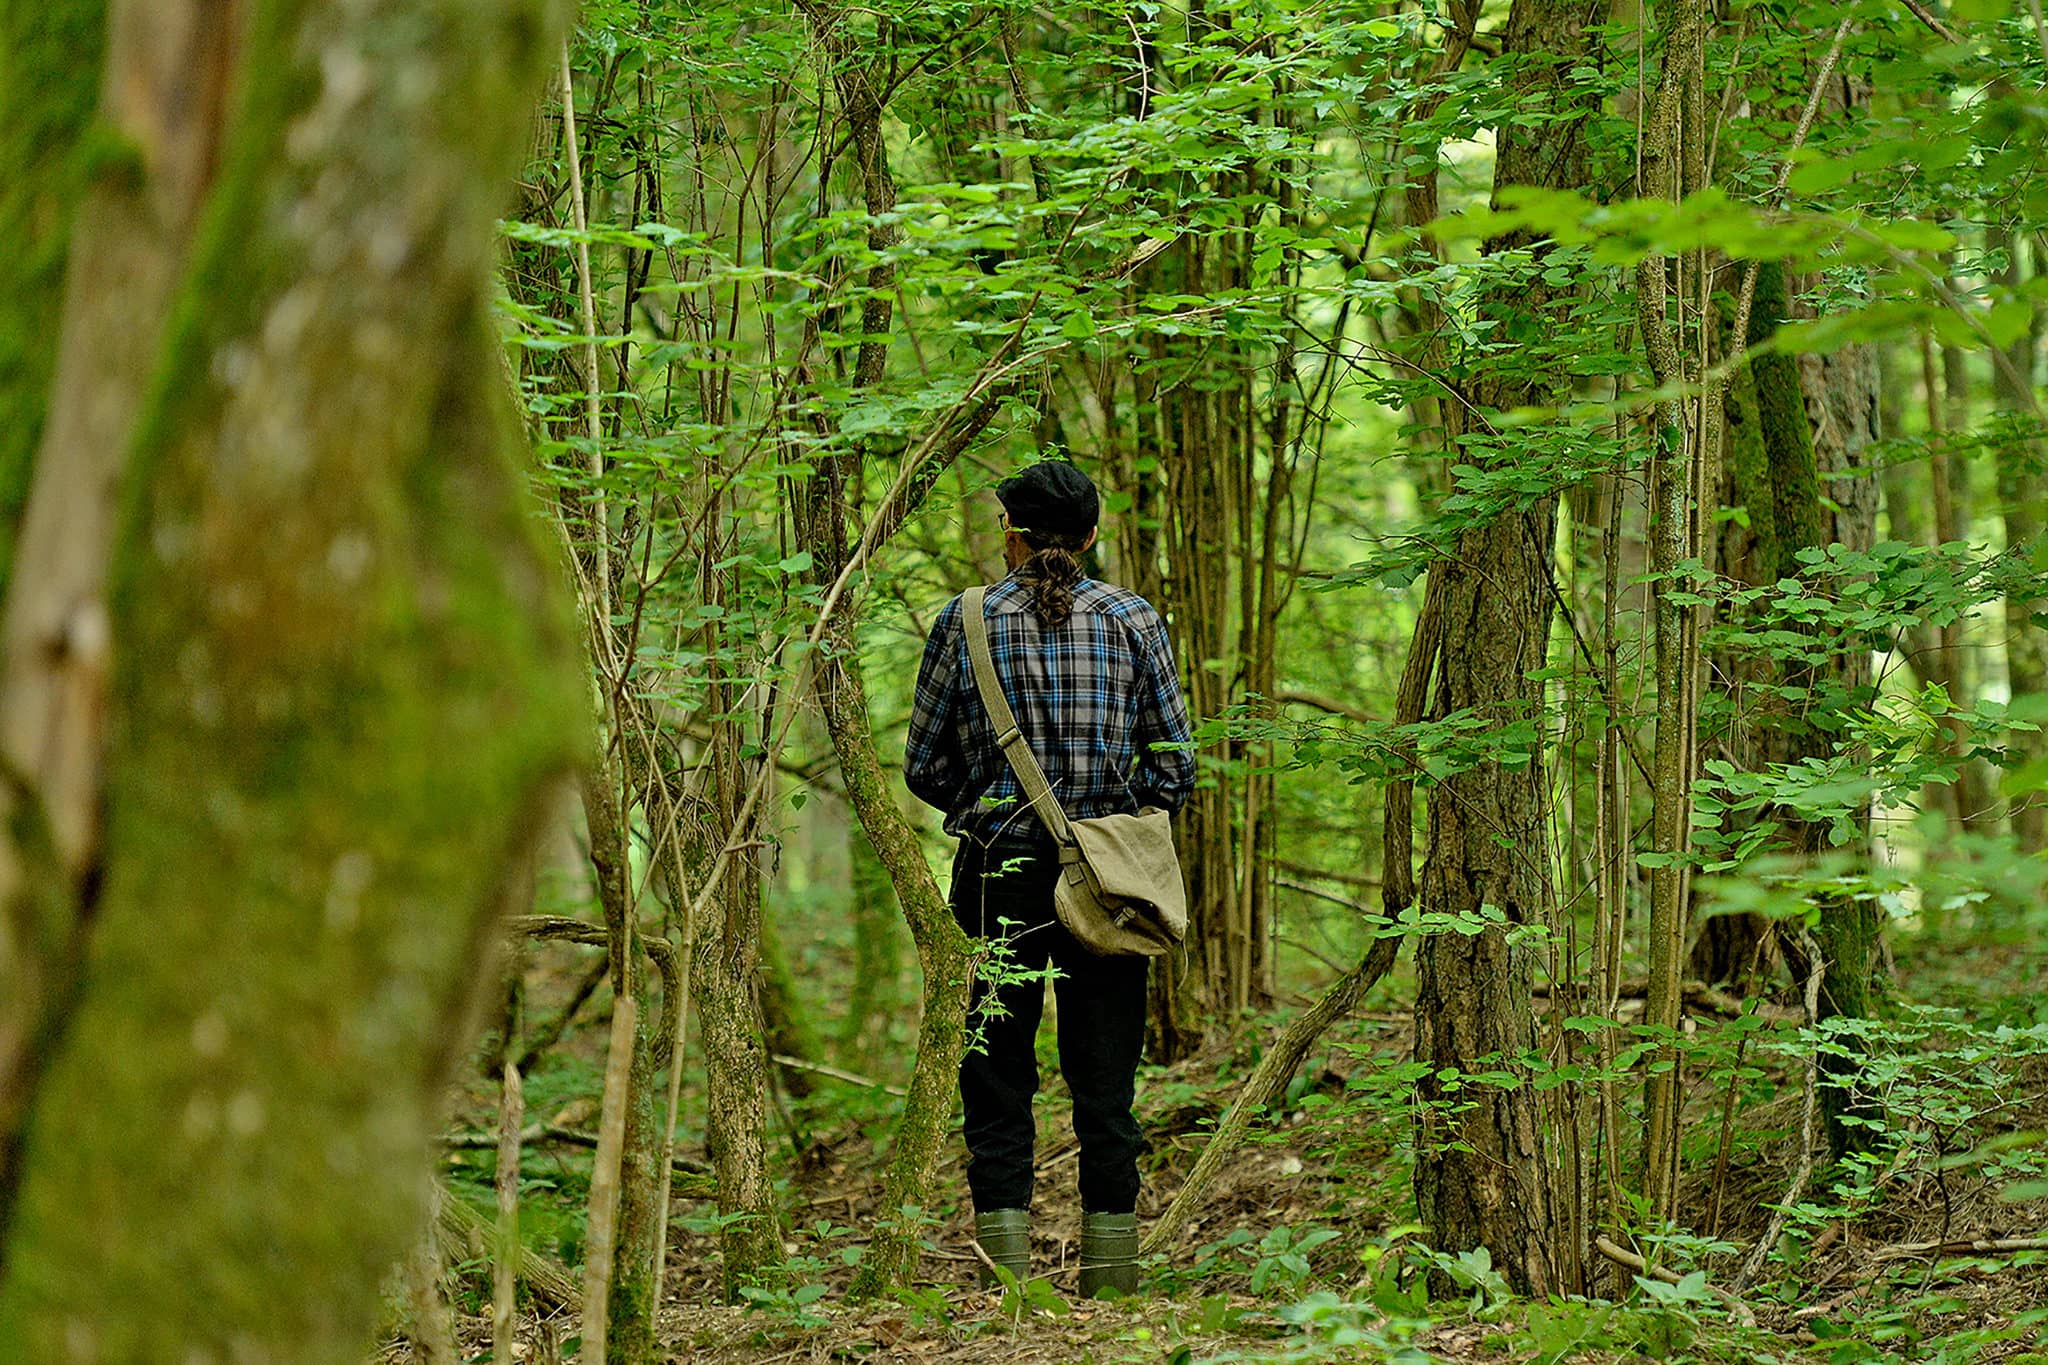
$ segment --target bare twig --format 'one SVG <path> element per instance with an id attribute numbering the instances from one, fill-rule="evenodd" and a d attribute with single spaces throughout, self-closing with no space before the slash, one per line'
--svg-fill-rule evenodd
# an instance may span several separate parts
<path id="1" fill-rule="evenodd" d="M 1905 7 L 1931 31 L 1948 43 L 1953 44 L 1960 44 L 1963 40 L 1959 34 L 1948 26 L 1919 0 L 1901 0 Z"/>
<path id="2" fill-rule="evenodd" d="M 1827 83 L 1839 58 L 1853 19 L 1851 15 L 1843 18 L 1834 34 L 1796 128 L 1793 139 L 1783 159 L 1770 197 L 1773 204 L 1780 199 L 1788 185 L 1798 154 L 1809 134 L 1824 96 Z M 1746 268 L 1739 295 L 1728 351 L 1732 355 L 1739 355 L 1747 350 L 1750 319 L 1761 259 L 1750 261 Z"/>
<path id="3" fill-rule="evenodd" d="M 1892 1260 L 1934 1255 L 2011 1254 L 2023 1252 L 2048 1251 L 2048 1238 L 1997 1238 L 1957 1239 L 1896 1244 L 1882 1248 L 1871 1254 L 1878 1260 Z"/>
<path id="4" fill-rule="evenodd" d="M 1644 1258 L 1620 1246 L 1603 1234 L 1595 1238 L 1595 1248 L 1610 1260 L 1637 1274 L 1671 1284 L 1680 1283 L 1682 1278 L 1676 1271 L 1664 1266 L 1650 1266 Z M 1709 1284 L 1708 1290 L 1737 1316 L 1745 1326 L 1754 1328 L 1757 1324 L 1754 1313 L 1745 1302 L 1734 1294 Z"/>
<path id="5" fill-rule="evenodd" d="M 1276 693 L 1273 700 L 1285 704 L 1301 705 L 1362 724 L 1371 724 L 1376 719 L 1362 708 L 1348 702 L 1301 690 L 1287 689 Z"/>
<path id="6" fill-rule="evenodd" d="M 588 472 L 592 480 L 590 511 L 595 540 L 592 641 L 598 664 L 606 674 L 608 696 L 618 673 L 611 638 L 611 583 L 608 508 L 600 482 L 604 471 L 597 327 L 588 240 L 588 229 L 569 53 L 566 39 L 562 47 L 560 73 L 563 127 L 574 228 L 577 234 L 575 253 L 585 347 L 585 398 Z"/>
<path id="7" fill-rule="evenodd" d="M 1819 1078 L 1819 1054 L 1817 1049 L 1808 1057 L 1803 1091 L 1800 1162 L 1786 1196 L 1776 1208 L 1766 1228 L 1745 1260 L 1734 1285 L 1738 1294 L 1752 1282 L 1781 1235 L 1791 1210 L 1803 1196 L 1813 1171 L 1817 1121 Z M 1800 937 L 1810 965 L 1804 1000 L 1805 1011 L 1809 1026 L 1817 1020 L 1820 990 L 1825 966 L 1823 957 L 1810 932 L 1802 929 Z"/>
<path id="8" fill-rule="evenodd" d="M 907 1097 L 907 1092 L 903 1088 L 852 1072 L 821 1063 L 812 1062 L 782 1054 L 771 1054 L 771 1060 L 783 1067 L 822 1075 L 872 1089 L 876 1089 L 896 1097 Z"/>

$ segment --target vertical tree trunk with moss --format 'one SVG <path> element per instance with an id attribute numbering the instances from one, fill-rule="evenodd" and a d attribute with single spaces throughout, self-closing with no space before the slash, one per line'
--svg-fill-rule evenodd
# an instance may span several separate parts
<path id="1" fill-rule="evenodd" d="M 761 888 L 759 863 L 751 847 L 741 847 L 729 859 L 695 926 L 691 984 L 706 1070 L 708 1144 L 716 1177 L 719 1213 L 727 1220 L 720 1230 L 723 1290 L 728 1299 L 737 1299 L 740 1289 L 775 1273 L 783 1260 L 781 1216 L 766 1167 L 767 1049 L 759 997 L 758 966 Z M 760 760 L 744 754 L 748 738 L 731 721 L 718 724 L 710 741 L 708 785 L 700 798 L 679 813 L 685 849 L 674 883 L 693 897 L 702 891 L 726 842 L 750 838 L 738 820 Z M 720 684 L 713 690 L 713 712 L 730 717 L 739 711 L 731 684 Z M 717 556 L 707 549 L 702 566 L 710 574 Z M 680 790 L 680 773 L 670 783 Z"/>
<path id="2" fill-rule="evenodd" d="M 853 811 L 894 885 L 918 958 L 923 978 L 923 1007 L 907 1100 L 896 1129 L 878 1224 L 850 1290 L 856 1298 L 872 1297 L 910 1279 L 923 1238 L 919 1222 L 928 1204 L 942 1143 L 952 1124 L 971 970 L 966 940 L 927 865 L 917 831 L 891 794 L 878 754 L 855 642 L 855 601 L 842 596 L 825 622 L 814 673 L 823 716 Z M 834 65 L 832 73 L 859 170 L 867 247 L 875 261 L 866 269 L 852 384 L 857 391 L 879 388 L 885 375 L 894 316 L 895 266 L 887 254 L 899 232 L 891 220 L 897 195 L 881 121 L 892 85 L 888 59 L 861 46 L 850 29 L 854 12 L 804 0 L 805 16 Z M 812 583 L 830 586 L 852 560 L 851 495 L 858 490 L 865 453 L 858 444 L 826 447 L 794 510 L 798 538 L 813 554 Z M 934 452 L 901 513 L 905 517 L 979 426 L 971 425 L 945 452 Z M 992 409 L 985 403 L 978 422 L 985 424 Z"/>
<path id="3" fill-rule="evenodd" d="M 235 32 L 238 105 L 136 437 L 111 581 L 115 653 L 106 806 L 81 988 L 32 1101 L 0 1287 L 0 1338 L 24 1359 L 360 1361 L 369 1350 L 379 1281 L 423 1225 L 424 1172 L 443 1087 L 487 992 L 502 878 L 538 824 L 546 785 L 566 767 L 578 711 L 567 623 L 508 458 L 517 430 L 503 401 L 484 301 L 491 237 L 553 30 L 544 4 L 412 0 L 347 6 L 279 1 L 252 6 Z"/>
<path id="4" fill-rule="evenodd" d="M 19 145 L 5 198 L 24 240 L 13 270 L 0 350 L 7 432 L 0 436 L 0 553 L 15 561 L 0 618 L 0 819 L 15 830 L 0 842 L 0 961 L 14 965 L 10 989 L 0 992 L 0 1132 L 14 1132 L 74 980 L 78 949 L 70 904 L 89 897 L 100 829 L 109 658 L 106 589 L 131 430 L 155 373 L 160 340 L 221 149 L 226 86 L 236 55 L 236 36 L 217 8 L 190 0 L 150 5 L 124 0 L 106 12 L 105 73 L 89 64 L 100 50 L 98 8 L 57 7 L 44 29 L 7 54 L 46 63 L 42 70 L 12 72 L 8 135 L 49 138 Z M 76 106 L 99 87 L 98 133 L 78 146 L 92 173 L 66 159 L 85 112 Z M 0 1208 L 11 1186 L 9 1146 L 0 1140 Z M 67 253 L 81 264 L 66 282 L 56 277 Z"/>
<path id="5" fill-rule="evenodd" d="M 1877 488 L 1863 452 L 1876 437 L 1875 359 L 1867 346 L 1854 346 L 1826 358 L 1760 354 L 1753 363 L 1760 423 L 1773 497 L 1778 579 L 1801 578 L 1812 573 L 1800 552 L 1837 542 L 1853 550 L 1868 550 L 1874 534 Z M 1767 757 L 1774 763 L 1793 764 L 1830 755 L 1838 741 L 1828 721 L 1863 704 L 1870 678 L 1869 651 L 1852 641 L 1836 650 L 1826 665 L 1780 664 L 1778 685 L 1801 699 L 1775 715 Z M 1879 958 L 1877 908 L 1865 897 L 1823 896 L 1814 937 L 1822 956 L 1818 1020 L 1864 1017 L 1869 1011 L 1870 983 Z M 1838 1155 L 1861 1144 L 1867 1132 L 1843 1121 L 1858 1108 L 1856 1057 L 1823 1053 L 1821 1102 L 1832 1150 Z M 1756 340 L 1764 343 L 1792 313 L 1784 275 L 1776 263 L 1766 263 L 1760 270 L 1754 308 Z M 1779 813 L 1793 853 L 1812 859 L 1830 850 L 1830 823 Z M 1794 951 L 1795 974 L 1815 968 Z"/>
<path id="6" fill-rule="evenodd" d="M 952 1127 L 958 1071 L 966 1042 L 966 1013 L 971 966 L 967 942 L 926 862 L 917 832 L 890 795 L 876 749 L 866 699 L 852 647 L 850 621 L 827 645 L 832 652 L 821 658 L 819 685 L 824 713 L 853 807 L 893 882 L 908 923 L 921 968 L 924 1000 L 908 1095 L 896 1132 L 882 1203 L 883 1224 L 876 1229 L 852 1288 L 856 1297 L 872 1297 L 910 1280 L 922 1240 L 914 1215 L 927 1208 L 941 1148 Z"/>
<path id="7" fill-rule="evenodd" d="M 1720 506 L 1735 513 L 1719 521 L 1716 561 L 1720 573 L 1738 583 L 1759 587 L 1778 580 L 1779 556 L 1775 498 L 1762 431 L 1755 374 L 1751 365 L 1737 366 L 1723 391 Z M 1757 771 L 1766 762 L 1763 751 L 1772 727 L 1759 721 L 1769 708 L 1765 699 L 1776 682 L 1776 667 L 1746 651 L 1715 650 L 1711 667 L 1729 704 L 1727 730 L 1701 739 L 1702 745 L 1719 745 L 1741 771 Z M 1717 914 L 1698 923 L 1687 972 L 1708 983 L 1740 983 L 1752 969 L 1769 926 L 1760 914 Z M 1730 815 L 1721 835 L 1732 838 L 1740 831 L 1734 822 L 1751 817 Z"/>
<path id="8" fill-rule="evenodd" d="M 98 92 L 107 0 L 0 0 L 0 183 L 0 240 L 11 244 L 0 256 L 0 599 L 4 599 L 20 515 L 26 501 L 56 359 L 65 266 L 81 184 L 87 172 L 82 144 Z"/>

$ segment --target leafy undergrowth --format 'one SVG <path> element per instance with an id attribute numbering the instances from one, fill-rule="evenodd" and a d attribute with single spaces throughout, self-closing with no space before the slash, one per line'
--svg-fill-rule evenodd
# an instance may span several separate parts
<path id="1" fill-rule="evenodd" d="M 744 1305 L 719 1304 L 716 1209 L 703 1201 L 678 1206 L 659 1330 L 670 1359 L 713 1362 L 878 1360 L 978 1362 L 1472 1361 L 1925 1362 L 2048 1362 L 2048 1251 L 1953 1249 L 1959 1240 L 2031 1240 L 2048 1229 L 2048 1025 L 2038 993 L 1981 998 L 1984 980 L 2028 972 L 2032 953 L 1989 942 L 1924 964 L 1902 954 L 1900 1002 L 1859 1040 L 1885 1115 L 1867 1157 L 1814 1171 L 1755 1280 L 1731 1297 L 1744 1256 L 1768 1230 L 1799 1169 L 1804 1036 L 1795 1010 L 1762 1002 L 1733 1017 L 1702 1010 L 1686 1045 L 1690 1093 L 1681 1204 L 1700 1233 L 1658 1239 L 1614 1228 L 1617 1239 L 1659 1261 L 1665 1278 L 1642 1277 L 1606 1258 L 1563 1267 L 1588 1293 L 1536 1303 L 1511 1296 L 1480 1254 L 1455 1259 L 1429 1251 L 1412 1221 L 1410 1029 L 1404 1011 L 1363 1012 L 1332 1031 L 1257 1133 L 1210 1189 L 1171 1254 L 1152 1257 L 1142 1298 L 1113 1304 L 1076 1301 L 1076 1146 L 1054 1062 L 1046 1056 L 1033 1236 L 1038 1283 L 1004 1294 L 977 1290 L 960 1151 L 941 1169 L 919 1280 L 877 1304 L 853 1305 L 842 1296 L 880 1211 L 875 1203 L 896 1098 L 883 1086 L 812 1076 L 809 1093 L 780 1096 L 775 1164 L 789 1225 L 784 1273 L 749 1289 Z M 1258 1056 L 1259 1028 L 1210 1053 L 1143 1076 L 1139 1100 L 1151 1147 L 1141 1217 L 1160 1212 Z M 575 1265 L 590 1161 L 584 1148 L 542 1140 L 522 1167 L 522 1236 L 531 1249 Z M 588 1127 L 602 1027 L 574 1028 L 530 1076 L 529 1113 L 567 1129 Z M 486 1361 L 487 1267 L 451 1267 L 466 1360 Z M 519 1360 L 575 1359 L 575 1322 L 530 1317 Z M 446 1174 L 455 1193 L 488 1208 L 491 1152 L 450 1150 Z M 479 1079 L 456 1126 L 480 1133 L 491 1125 L 492 1089 Z M 681 1128 L 703 1109 L 693 1086 Z"/>

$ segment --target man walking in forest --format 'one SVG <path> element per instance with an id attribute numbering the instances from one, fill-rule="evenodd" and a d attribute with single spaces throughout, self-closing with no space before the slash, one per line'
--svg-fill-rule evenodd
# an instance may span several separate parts
<path id="1" fill-rule="evenodd" d="M 946 813 L 945 830 L 960 839 L 950 891 L 954 914 L 968 935 L 1000 941 L 1009 969 L 995 986 L 976 980 L 970 1012 L 981 1021 L 981 1046 L 963 1058 L 961 1081 L 977 1239 L 993 1263 L 1023 1279 L 1029 1269 L 1028 1210 L 1033 1190 L 1035 1050 L 1047 963 L 1055 967 L 1059 1066 L 1072 1094 L 1083 1214 L 1080 1283 L 1082 1297 L 1136 1289 L 1139 1128 L 1131 1110 L 1145 1023 L 1147 958 L 1090 953 L 1055 917 L 1054 896 L 1062 862 L 1046 817 L 1026 795 L 977 687 L 961 597 L 953 599 L 935 621 L 920 667 L 904 767 L 912 793 Z M 1189 718 L 1161 616 L 1142 596 L 1084 576 L 1078 558 L 1095 542 L 1100 500 L 1092 481 L 1072 463 L 1044 460 L 999 485 L 1008 576 L 986 590 L 981 611 L 994 672 L 1022 742 L 1042 768 L 1051 799 L 1071 820 L 1181 806 L 1193 789 Z"/>

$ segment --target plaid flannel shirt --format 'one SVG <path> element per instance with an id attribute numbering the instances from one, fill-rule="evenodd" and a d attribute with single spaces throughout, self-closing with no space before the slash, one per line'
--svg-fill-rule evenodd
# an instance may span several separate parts
<path id="1" fill-rule="evenodd" d="M 1163 620 L 1151 605 L 1135 593 L 1085 577 L 1075 586 L 1072 616 L 1058 631 L 1044 631 L 1030 607 L 1032 589 L 1011 576 L 989 588 L 985 600 L 991 654 L 1006 697 L 1059 802 L 1071 818 L 1091 818 L 1153 806 L 1177 810 L 1195 786 L 1191 728 Z M 946 813 L 946 832 L 990 844 L 1043 848 L 1051 842 L 1043 823 L 1026 805 L 978 694 L 965 638 L 958 596 L 941 611 L 928 640 L 917 680 L 905 760 L 905 781 L 914 795 Z"/>

